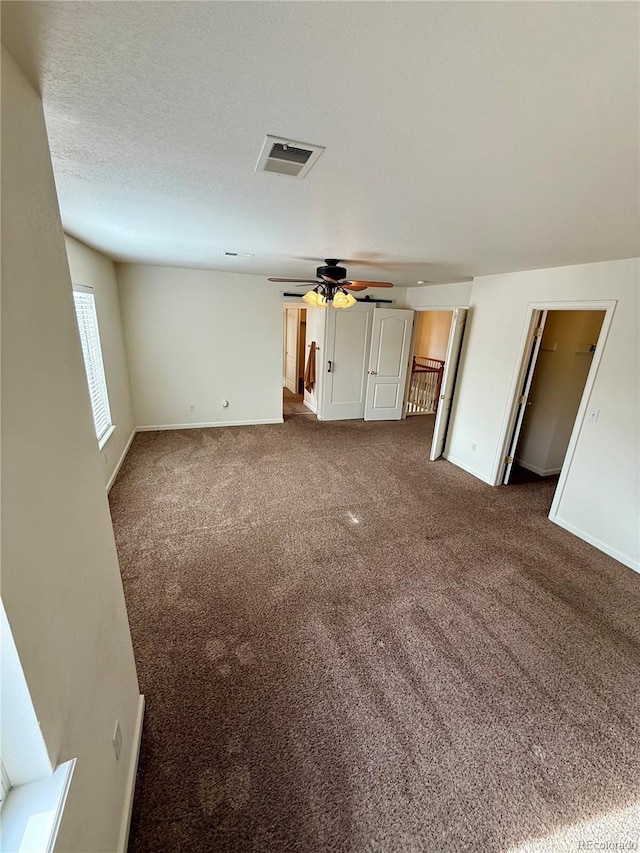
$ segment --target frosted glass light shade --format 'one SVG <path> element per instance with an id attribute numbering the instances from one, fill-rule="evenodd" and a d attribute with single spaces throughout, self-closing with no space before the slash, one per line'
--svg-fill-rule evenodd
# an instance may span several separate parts
<path id="1" fill-rule="evenodd" d="M 354 305 L 357 301 L 351 294 L 339 291 L 335 295 L 333 299 L 333 306 L 336 308 L 340 308 L 345 309 Z"/>
<path id="2" fill-rule="evenodd" d="M 303 295 L 302 300 L 307 304 L 313 307 L 326 307 L 326 301 L 322 295 L 315 290 L 311 290 Z"/>

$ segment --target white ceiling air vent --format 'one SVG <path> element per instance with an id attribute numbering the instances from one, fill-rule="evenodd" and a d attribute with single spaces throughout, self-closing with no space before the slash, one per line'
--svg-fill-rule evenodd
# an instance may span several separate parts
<path id="1" fill-rule="evenodd" d="M 267 135 L 256 167 L 255 171 L 263 171 L 300 178 L 304 178 L 324 150 L 324 146 L 301 143 L 293 140 Z"/>

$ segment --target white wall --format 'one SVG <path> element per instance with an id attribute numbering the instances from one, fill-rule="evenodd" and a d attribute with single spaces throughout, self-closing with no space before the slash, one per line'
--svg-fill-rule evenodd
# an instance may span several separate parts
<path id="1" fill-rule="evenodd" d="M 453 312 L 447 311 L 423 310 L 415 313 L 414 351 L 415 355 L 435 359 L 445 360 Z"/>
<path id="2" fill-rule="evenodd" d="M 132 401 L 123 335 L 117 284 L 113 262 L 100 253 L 68 235 L 65 240 L 72 283 L 93 287 L 111 415 L 115 429 L 101 451 L 105 483 L 109 484 L 123 455 L 129 444 L 134 428 Z"/>
<path id="3" fill-rule="evenodd" d="M 601 409 L 597 423 L 583 423 L 555 520 L 627 563 L 637 567 L 639 555 L 638 453 L 639 417 L 638 297 L 640 261 L 626 260 L 483 277 L 474 281 L 465 341 L 447 445 L 447 458 L 488 482 L 494 482 L 502 451 L 501 439 L 504 434 L 511 404 L 510 394 L 519 365 L 530 304 L 617 300 L 617 305 L 588 407 Z M 472 452 L 471 443 L 477 443 L 477 452 Z"/>
<path id="4" fill-rule="evenodd" d="M 468 307 L 470 301 L 473 282 L 456 283 L 439 285 L 429 285 L 405 288 L 403 303 L 393 307 L 404 307 L 413 309 L 428 308 L 443 308 Z"/>
<path id="5" fill-rule="evenodd" d="M 71 285 L 41 103 L 13 60 L 2 48 L 2 598 L 46 745 L 54 764 L 78 757 L 56 849 L 63 851 L 116 851 L 120 830 L 139 699 L 134 660 L 100 458 L 98 454 L 73 303 Z M 111 741 L 116 716 L 120 720 L 123 737 L 122 757 L 116 762 Z"/>
<path id="6" fill-rule="evenodd" d="M 516 461 L 522 466 L 543 476 L 554 474 L 561 470 L 593 357 L 589 349 L 597 343 L 604 316 L 604 311 L 549 311 L 547 317 L 516 453 Z"/>
<path id="7" fill-rule="evenodd" d="M 282 418 L 282 367 L 283 313 L 279 287 L 261 276 L 119 263 L 116 267 L 136 424 L 138 428 L 280 422 Z M 230 402 L 226 409 L 221 405 L 224 399 Z"/>

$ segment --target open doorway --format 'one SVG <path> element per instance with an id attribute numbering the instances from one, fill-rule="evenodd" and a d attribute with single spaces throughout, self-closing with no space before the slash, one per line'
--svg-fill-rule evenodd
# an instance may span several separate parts
<path id="1" fill-rule="evenodd" d="M 516 403 L 516 414 L 507 452 L 502 482 L 506 485 L 527 482 L 554 482 L 558 480 L 568 450 L 606 314 L 605 310 L 539 310 L 534 314 L 531 338 L 526 351 L 526 364 Z"/>
<path id="2" fill-rule="evenodd" d="M 455 309 L 425 310 L 417 312 L 410 371 L 405 398 L 405 415 L 426 415 L 429 419 L 426 424 L 432 434 L 429 459 L 433 461 L 443 456 L 458 366 L 468 310 L 464 308 Z"/>
<path id="3" fill-rule="evenodd" d="M 283 309 L 284 314 L 283 331 L 283 417 L 289 417 L 294 415 L 311 414 L 310 410 L 303 404 L 304 382 L 306 329 L 307 315 L 306 309 L 297 306 L 285 305 Z"/>
<path id="4" fill-rule="evenodd" d="M 444 368 L 447 346 L 453 311 L 421 311 L 416 314 L 413 352 L 406 410 L 407 416 L 422 415 L 435 415 L 437 411 Z"/>

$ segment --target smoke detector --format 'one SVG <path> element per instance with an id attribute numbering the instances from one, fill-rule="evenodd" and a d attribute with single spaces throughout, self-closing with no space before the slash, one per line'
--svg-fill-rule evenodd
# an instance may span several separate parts
<path id="1" fill-rule="evenodd" d="M 325 149 L 323 146 L 300 142 L 290 139 L 267 135 L 264 142 L 255 170 L 300 178 L 304 178 Z"/>

